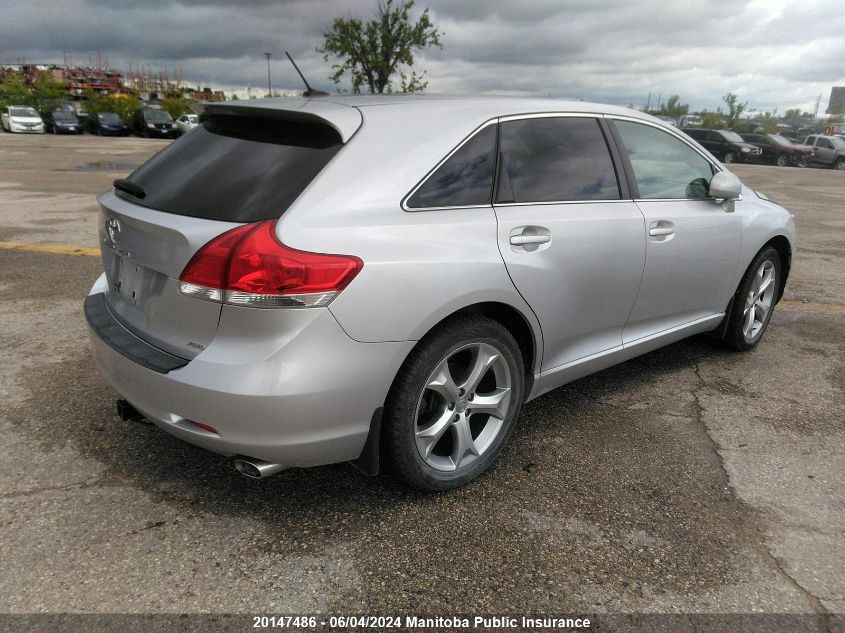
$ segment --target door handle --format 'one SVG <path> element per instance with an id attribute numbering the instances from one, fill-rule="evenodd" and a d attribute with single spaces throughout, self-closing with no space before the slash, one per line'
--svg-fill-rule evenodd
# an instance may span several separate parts
<path id="1" fill-rule="evenodd" d="M 662 227 L 649 228 L 649 236 L 662 236 L 671 235 L 675 233 L 674 228 Z"/>
<path id="2" fill-rule="evenodd" d="M 514 235 L 510 237 L 510 245 L 541 244 L 551 242 L 551 235 L 529 235 L 521 234 L 519 235 Z"/>

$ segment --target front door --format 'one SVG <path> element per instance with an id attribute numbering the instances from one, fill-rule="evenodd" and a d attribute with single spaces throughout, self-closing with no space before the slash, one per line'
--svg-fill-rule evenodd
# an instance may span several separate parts
<path id="1" fill-rule="evenodd" d="M 708 190 L 714 167 L 703 155 L 674 135 L 655 126 L 626 120 L 618 120 L 613 123 L 629 159 L 637 189 L 637 203 L 645 219 L 646 261 L 641 287 L 623 335 L 626 344 L 654 334 L 724 312 L 735 290 L 733 283 L 741 245 L 742 226 L 740 213 L 727 211 L 723 205 L 709 196 Z"/>

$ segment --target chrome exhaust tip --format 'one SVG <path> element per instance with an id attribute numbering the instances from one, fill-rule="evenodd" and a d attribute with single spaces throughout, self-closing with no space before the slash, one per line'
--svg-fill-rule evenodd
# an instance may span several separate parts
<path id="1" fill-rule="evenodd" d="M 284 465 L 272 463 L 262 460 L 253 458 L 239 457 L 234 460 L 234 466 L 239 472 L 247 477 L 254 479 L 260 479 L 265 478 L 286 469 Z"/>

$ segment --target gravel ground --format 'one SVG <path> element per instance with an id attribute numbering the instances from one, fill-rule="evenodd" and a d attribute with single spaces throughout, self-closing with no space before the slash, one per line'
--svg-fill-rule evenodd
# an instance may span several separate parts
<path id="1" fill-rule="evenodd" d="M 750 354 L 729 353 L 700 338 L 690 339 L 561 388 L 526 405 L 510 445 L 489 475 L 462 490 L 440 495 L 413 494 L 384 478 L 366 478 L 345 465 L 290 471 L 258 483 L 239 476 L 227 460 L 180 442 L 153 427 L 118 421 L 113 412 L 115 395 L 100 379 L 88 354 L 81 301 L 101 267 L 97 257 L 0 249 L 0 476 L 0 613 L 480 613 L 802 613 L 789 630 L 843 630 L 845 570 L 845 362 L 845 174 L 826 170 L 738 165 L 737 175 L 796 213 L 800 243 L 788 289 L 763 343 Z M 0 241 L 96 247 L 96 194 L 167 144 L 157 140 L 0 135 Z"/>

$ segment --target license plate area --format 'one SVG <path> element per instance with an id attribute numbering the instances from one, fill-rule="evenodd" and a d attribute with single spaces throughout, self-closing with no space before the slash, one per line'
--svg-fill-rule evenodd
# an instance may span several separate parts
<path id="1" fill-rule="evenodd" d="M 129 304 L 139 305 L 144 299 L 143 295 L 144 281 L 149 272 L 144 267 L 132 260 L 116 255 L 114 264 L 115 265 L 111 291 L 125 302 Z"/>

